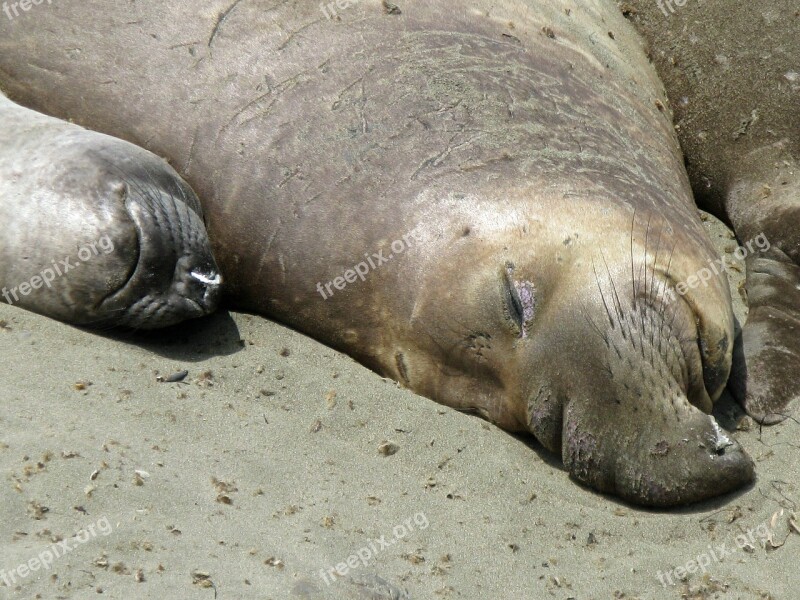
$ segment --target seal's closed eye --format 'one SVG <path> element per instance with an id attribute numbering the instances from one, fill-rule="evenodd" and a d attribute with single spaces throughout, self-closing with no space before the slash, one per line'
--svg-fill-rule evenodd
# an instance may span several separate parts
<path id="1" fill-rule="evenodd" d="M 508 311 L 513 320 L 522 332 L 524 326 L 524 311 L 521 300 L 514 284 L 511 278 L 515 266 L 509 262 L 505 264 L 504 275 L 504 287 L 505 295 Z"/>
<path id="2" fill-rule="evenodd" d="M 504 292 L 506 303 L 506 309 L 509 315 L 519 329 L 519 337 L 525 338 L 527 334 L 527 328 L 534 315 L 534 309 L 535 301 L 533 284 L 528 281 L 517 281 L 513 279 L 513 275 L 515 267 L 513 263 L 507 261 L 504 271 Z"/>

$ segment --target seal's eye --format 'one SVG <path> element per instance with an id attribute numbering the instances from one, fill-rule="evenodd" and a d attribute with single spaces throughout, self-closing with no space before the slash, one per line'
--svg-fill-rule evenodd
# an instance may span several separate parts
<path id="1" fill-rule="evenodd" d="M 508 314 L 519 329 L 521 338 L 526 337 L 528 326 L 534 315 L 535 301 L 535 289 L 532 283 L 528 281 L 518 281 L 513 278 L 514 266 L 511 262 L 505 264 L 504 275 L 504 292 Z"/>
<path id="2" fill-rule="evenodd" d="M 505 279 L 506 298 L 510 314 L 518 326 L 522 328 L 524 324 L 524 311 L 521 300 L 514 284 L 507 275 Z"/>

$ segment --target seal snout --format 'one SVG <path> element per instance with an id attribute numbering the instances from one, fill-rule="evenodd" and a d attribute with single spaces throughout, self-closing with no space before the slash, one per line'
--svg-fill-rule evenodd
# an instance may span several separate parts
<path id="1" fill-rule="evenodd" d="M 159 170 L 154 173 L 152 165 L 147 165 L 133 176 L 125 177 L 121 184 L 125 208 L 135 229 L 138 241 L 137 261 L 126 284 L 107 300 L 105 308 L 122 314 L 114 319 L 116 324 L 139 329 L 155 329 L 175 324 L 186 319 L 207 315 L 217 308 L 221 296 L 223 280 L 213 256 L 198 200 L 190 188 L 164 165 L 158 165 Z"/>
<path id="2" fill-rule="evenodd" d="M 555 337 L 551 344 L 567 343 L 562 353 L 583 356 L 581 372 L 571 371 L 569 379 L 553 379 L 558 390 L 539 386 L 539 391 L 531 396 L 528 408 L 529 429 L 548 447 L 560 446 L 563 461 L 573 478 L 598 490 L 614 494 L 636 504 L 663 507 L 697 502 L 736 490 L 752 480 L 755 472 L 750 457 L 707 413 L 712 409 L 712 399 L 704 383 L 704 363 L 709 360 L 700 342 L 704 337 L 691 304 L 678 297 L 672 303 L 648 290 L 650 285 L 660 286 L 656 276 L 641 293 L 626 295 L 600 290 L 600 302 L 583 306 L 591 315 L 587 330 L 576 330 L 574 337 Z M 709 337 L 706 344 L 718 341 Z M 710 365 L 723 370 L 725 365 Z"/>
<path id="3" fill-rule="evenodd" d="M 659 393 L 630 394 L 624 382 L 612 397 L 599 405 L 580 397 L 570 398 L 564 411 L 562 458 L 572 477 L 600 491 L 615 494 L 632 503 L 656 507 L 667 507 L 697 502 L 731 492 L 749 483 L 754 477 L 753 462 L 739 444 L 724 432 L 713 418 L 693 406 L 682 396 L 665 397 Z M 596 379 L 595 387 L 604 384 Z"/>

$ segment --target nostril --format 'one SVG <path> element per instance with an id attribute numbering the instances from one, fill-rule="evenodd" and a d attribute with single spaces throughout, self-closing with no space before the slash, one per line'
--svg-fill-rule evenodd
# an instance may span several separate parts
<path id="1" fill-rule="evenodd" d="M 711 422 L 714 437 L 711 440 L 714 453 L 718 456 L 722 456 L 725 454 L 728 447 L 734 446 L 734 442 L 727 436 L 719 426 L 716 420 L 712 416 L 708 416 Z"/>
<path id="2" fill-rule="evenodd" d="M 195 298 L 201 301 L 203 305 L 209 308 L 215 309 L 220 292 L 223 280 L 221 274 L 214 268 L 205 269 L 195 268 L 188 272 L 190 281 L 194 280 L 195 293 L 200 295 L 200 298 Z"/>
<path id="3" fill-rule="evenodd" d="M 190 271 L 190 276 L 202 283 L 209 286 L 217 286 L 222 284 L 222 278 L 220 274 L 213 271 L 208 274 L 205 274 L 196 270 Z"/>

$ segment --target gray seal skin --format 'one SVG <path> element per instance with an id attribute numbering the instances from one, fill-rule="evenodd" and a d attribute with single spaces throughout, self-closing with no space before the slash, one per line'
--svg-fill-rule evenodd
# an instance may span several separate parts
<path id="1" fill-rule="evenodd" d="M 0 293 L 3 301 L 74 324 L 106 328 L 120 326 L 151 330 L 207 314 L 217 307 L 221 281 L 210 248 L 198 200 L 187 184 L 161 159 L 132 144 L 17 106 L 0 93 L 0 218 L 5 229 L 0 237 Z"/>
<path id="2" fill-rule="evenodd" d="M 511 431 L 527 431 L 561 458 L 573 478 L 594 488 L 643 505 L 670 506 L 706 499 L 741 487 L 753 479 L 753 462 L 707 413 L 726 385 L 731 363 L 733 324 L 728 286 L 719 273 L 684 294 L 675 291 L 716 256 L 700 224 L 662 88 L 637 35 L 611 2 L 575 5 L 557 1 L 485 0 L 408 2 L 391 11 L 375 0 L 324 14 L 317 2 L 118 2 L 63 0 L 8 23 L 0 23 L 0 84 L 25 105 L 136 143 L 169 160 L 202 198 L 214 252 L 225 280 L 228 305 L 270 316 L 345 352 L 423 395 L 460 410 L 473 411 Z"/>
<path id="3" fill-rule="evenodd" d="M 695 196 L 699 205 L 731 224 L 741 245 L 759 237 L 770 242 L 746 257 L 747 274 L 746 289 L 750 310 L 729 387 L 751 415 L 764 425 L 782 421 L 794 412 L 800 393 L 800 195 L 800 10 L 793 0 L 773 0 L 767 3 L 710 0 L 677 6 L 673 1 L 634 0 L 626 2 L 628 16 L 649 42 L 650 53 L 668 91 Z"/>

